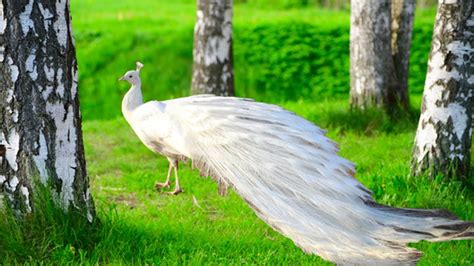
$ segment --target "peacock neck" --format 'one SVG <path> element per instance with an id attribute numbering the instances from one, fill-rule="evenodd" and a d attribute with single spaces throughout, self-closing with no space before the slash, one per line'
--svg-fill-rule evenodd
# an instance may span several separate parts
<path id="1" fill-rule="evenodd" d="M 132 85 L 132 86 L 126 94 L 123 99 L 122 104 L 122 111 L 126 118 L 128 118 L 136 108 L 143 104 L 143 101 L 141 89 L 141 85 L 139 82 L 138 84 Z"/>

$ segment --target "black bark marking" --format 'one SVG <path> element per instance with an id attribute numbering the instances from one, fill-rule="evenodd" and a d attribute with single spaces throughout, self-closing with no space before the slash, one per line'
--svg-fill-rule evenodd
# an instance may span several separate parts
<path id="1" fill-rule="evenodd" d="M 5 157 L 6 153 L 6 149 L 5 145 L 0 145 L 0 157 L 3 157 L 1 158 Z"/>

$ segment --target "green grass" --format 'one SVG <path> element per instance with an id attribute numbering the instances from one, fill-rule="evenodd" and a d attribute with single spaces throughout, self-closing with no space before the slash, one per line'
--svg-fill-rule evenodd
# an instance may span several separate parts
<path id="1" fill-rule="evenodd" d="M 167 160 L 152 153 L 143 146 L 120 115 L 120 101 L 127 88 L 115 80 L 133 66 L 136 59 L 142 60 L 146 66 L 143 72 L 145 99 L 165 99 L 187 95 L 190 85 L 194 15 L 194 0 L 152 1 L 74 0 L 72 6 L 80 72 L 81 106 L 85 121 L 83 127 L 88 169 L 100 223 L 88 227 L 74 214 L 63 214 L 45 193 L 35 197 L 40 210 L 23 220 L 17 220 L 5 209 L 0 214 L 0 264 L 146 264 L 214 264 L 321 265 L 330 264 L 315 256 L 305 254 L 290 241 L 274 231 L 256 217 L 252 210 L 232 191 L 226 198 L 217 195 L 217 185 L 209 179 L 199 177 L 198 172 L 185 165 L 180 169 L 181 183 L 186 192 L 178 196 L 170 196 L 156 192 L 153 186 L 155 182 L 165 180 Z M 237 4 L 235 10 L 235 70 L 238 95 L 280 104 L 328 130 L 328 135 L 340 144 L 340 154 L 356 163 L 358 179 L 374 192 L 374 197 L 381 203 L 402 207 L 435 208 L 449 209 L 463 219 L 474 219 L 473 177 L 466 183 L 409 176 L 411 151 L 418 117 L 434 14 L 433 10 L 418 10 L 415 25 L 410 81 L 413 110 L 392 121 L 382 112 L 372 110 L 362 113 L 348 111 L 348 12 L 302 8 L 284 9 L 286 0 L 279 0 L 276 7 L 265 5 L 265 0 L 249 4 Z M 412 244 L 425 253 L 420 265 L 474 265 L 473 240 L 457 242 Z"/>

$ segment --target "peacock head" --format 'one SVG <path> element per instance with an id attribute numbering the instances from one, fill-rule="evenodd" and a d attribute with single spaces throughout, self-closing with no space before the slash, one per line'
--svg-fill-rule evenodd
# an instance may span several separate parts
<path id="1" fill-rule="evenodd" d="M 136 64 L 136 70 L 132 70 L 128 71 L 120 78 L 119 77 L 119 81 L 128 81 L 130 84 L 135 85 L 139 85 L 141 81 L 140 80 L 140 75 L 139 77 L 140 71 L 140 70 L 144 65 L 140 62 L 137 61 Z"/>

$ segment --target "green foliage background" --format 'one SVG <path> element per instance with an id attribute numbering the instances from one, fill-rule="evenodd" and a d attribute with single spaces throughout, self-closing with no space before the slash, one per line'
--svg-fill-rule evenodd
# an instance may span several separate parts
<path id="1" fill-rule="evenodd" d="M 125 85 L 116 82 L 117 78 L 126 71 L 133 68 L 135 60 L 141 60 L 145 65 L 143 72 L 144 94 L 147 99 L 165 99 L 189 95 L 191 79 L 193 31 L 195 15 L 194 4 L 181 3 L 165 4 L 159 1 L 122 1 L 118 2 L 82 0 L 72 6 L 79 65 L 82 110 L 85 120 L 114 118 L 120 115 L 120 102 L 125 90 Z M 329 98 L 347 98 L 349 88 L 349 11 L 320 10 L 313 7 L 296 9 L 258 8 L 248 4 L 237 4 L 235 8 L 234 25 L 234 48 L 236 95 L 243 97 L 250 97 L 262 101 L 276 103 L 301 100 L 310 101 L 319 101 Z M 418 95 L 422 92 L 431 40 L 434 10 L 430 9 L 417 12 L 411 55 L 410 89 L 413 94 Z"/>

